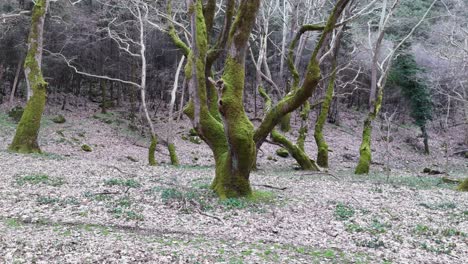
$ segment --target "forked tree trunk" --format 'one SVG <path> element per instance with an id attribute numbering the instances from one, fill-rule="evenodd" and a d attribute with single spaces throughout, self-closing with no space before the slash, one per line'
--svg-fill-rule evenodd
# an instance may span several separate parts
<path id="1" fill-rule="evenodd" d="M 28 39 L 28 52 L 26 57 L 24 66 L 27 84 L 33 91 L 31 98 L 28 101 L 21 119 L 18 125 L 15 136 L 12 143 L 9 147 L 11 151 L 23 153 L 41 153 L 38 143 L 38 137 L 41 119 L 45 107 L 46 99 L 46 92 L 47 84 L 42 76 L 41 63 L 42 59 L 43 41 L 44 22 L 49 3 L 48 0 L 36 0 L 32 13 L 31 22 L 31 30 Z"/>
<path id="2" fill-rule="evenodd" d="M 254 127 L 245 113 L 243 102 L 245 75 L 245 60 L 248 40 L 256 19 L 256 14 L 260 5 L 261 0 L 241 0 L 238 6 L 236 19 L 228 31 L 227 52 L 222 79 L 212 84 L 218 90 L 218 110 L 214 115 L 210 110 L 209 102 L 213 100 L 207 96 L 208 79 L 206 66 L 211 67 L 210 55 L 213 50 L 208 50 L 208 35 L 202 0 L 188 0 L 191 25 L 192 41 L 190 50 L 177 36 L 172 28 L 169 32 L 175 44 L 183 50 L 188 56 L 185 75 L 190 84 L 191 100 L 185 109 L 185 113 L 191 118 L 194 127 L 200 136 L 209 146 L 213 152 L 216 164 L 216 175 L 211 187 L 222 198 L 245 196 L 249 196 L 253 193 L 249 181 L 250 173 L 256 160 L 256 151 L 262 144 L 268 135 L 286 114 L 290 113 L 302 105 L 313 93 L 321 77 L 317 57 L 318 49 L 323 45 L 324 37 L 332 30 L 337 18 L 350 0 L 339 0 L 326 25 L 319 28 L 324 31 L 311 58 L 302 87 L 283 98 L 279 103 L 268 112 L 258 129 L 254 131 Z M 235 7 L 235 0 L 229 0 L 228 6 Z M 223 120 L 221 121 L 215 116 L 219 113 Z M 223 50 L 216 46 L 215 50 Z M 205 10 L 205 16 L 210 10 Z M 208 0 L 212 3 L 216 1 Z"/>

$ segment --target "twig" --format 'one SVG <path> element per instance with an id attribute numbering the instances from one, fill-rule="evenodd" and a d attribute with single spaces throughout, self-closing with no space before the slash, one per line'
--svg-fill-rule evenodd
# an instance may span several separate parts
<path id="1" fill-rule="evenodd" d="M 92 194 L 95 196 L 100 195 L 109 195 L 120 194 L 120 192 L 115 192 L 103 191 L 105 192 L 96 193 Z"/>
<path id="2" fill-rule="evenodd" d="M 254 186 L 258 186 L 268 188 L 279 190 L 282 190 L 283 191 L 287 189 L 287 187 L 276 187 L 271 185 L 265 184 L 254 184 Z"/>
<path id="3" fill-rule="evenodd" d="M 225 225 L 225 222 L 219 217 L 205 213 L 199 209 L 197 208 L 196 207 L 196 211 L 200 214 L 204 216 L 205 216 L 215 219 L 219 221 L 224 225 Z"/>
<path id="4" fill-rule="evenodd" d="M 336 179 L 337 180 L 341 180 L 338 177 L 328 172 L 322 172 L 319 171 L 315 172 L 311 172 L 300 174 L 300 176 L 315 175 L 328 175 Z"/>

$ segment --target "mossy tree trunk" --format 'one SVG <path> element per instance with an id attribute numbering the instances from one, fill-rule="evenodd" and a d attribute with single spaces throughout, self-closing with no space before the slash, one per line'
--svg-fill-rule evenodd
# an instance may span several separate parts
<path id="1" fill-rule="evenodd" d="M 335 36 L 334 44 L 331 51 L 331 74 L 328 83 L 327 88 L 320 112 L 315 125 L 314 136 L 318 151 L 317 154 L 317 164 L 322 167 L 327 168 L 329 167 L 328 158 L 328 151 L 329 153 L 328 145 L 323 135 L 323 129 L 328 116 L 331 103 L 332 103 L 335 85 L 336 76 L 337 72 L 337 57 L 340 46 L 340 42 L 342 34 L 342 28 Z"/>
<path id="2" fill-rule="evenodd" d="M 301 112 L 302 125 L 299 134 L 296 146 L 289 140 L 275 129 L 271 131 L 270 135 L 273 142 L 277 143 L 287 150 L 291 155 L 298 163 L 302 170 L 314 170 L 318 172 L 319 168 L 315 162 L 309 158 L 304 149 L 304 143 L 308 132 L 307 125 L 307 120 L 309 115 L 310 109 L 310 104 L 306 101 Z M 260 86 L 259 91 L 260 96 L 264 99 L 265 103 L 265 112 L 267 112 L 271 109 L 272 105 L 271 99 L 264 89 Z"/>
<path id="3" fill-rule="evenodd" d="M 311 160 L 307 154 L 305 153 L 304 149 L 302 149 L 298 146 L 293 144 L 284 136 L 279 133 L 275 130 L 274 129 L 271 133 L 271 137 L 274 142 L 278 143 L 284 147 L 293 157 L 298 163 L 302 170 L 311 170 L 316 171 L 320 170 L 315 161 Z"/>
<path id="4" fill-rule="evenodd" d="M 32 95 L 28 101 L 21 119 L 19 123 L 12 144 L 8 147 L 11 151 L 23 153 L 41 153 L 38 143 L 38 136 L 40 128 L 40 124 L 46 101 L 46 94 L 47 84 L 43 77 L 41 68 L 43 45 L 43 38 L 44 24 L 49 2 L 46 0 L 37 0 L 33 8 L 31 20 L 31 28 L 28 39 L 28 52 L 25 60 L 24 69 L 28 86 L 31 87 Z"/>
<path id="5" fill-rule="evenodd" d="M 260 127 L 256 131 L 244 110 L 243 101 L 245 74 L 245 60 L 248 40 L 256 19 L 256 15 L 260 5 L 261 0 L 241 0 L 235 13 L 235 0 L 228 0 L 226 11 L 225 26 L 220 37 L 213 47 L 209 48 L 211 23 L 209 19 L 216 8 L 208 8 L 217 1 L 209 0 L 204 9 L 202 0 L 189 0 L 189 9 L 192 38 L 191 48 L 180 40 L 172 26 L 170 28 L 169 33 L 175 43 L 188 57 L 185 74 L 188 81 L 191 94 L 191 99 L 185 110 L 198 134 L 209 146 L 213 152 L 216 165 L 216 175 L 211 187 L 221 198 L 245 196 L 251 195 L 252 191 L 249 180 L 250 173 L 256 160 L 256 151 L 273 129 L 285 115 L 291 113 L 305 102 L 313 92 L 320 78 L 320 70 L 318 66 L 317 56 L 318 48 L 314 51 L 303 86 L 295 91 L 289 94 L 267 113 Z M 220 50 L 227 51 L 222 78 L 216 82 L 210 79 L 212 62 L 219 57 Z M 326 26 L 319 27 L 324 31 L 317 47 L 322 45 L 324 36 L 332 30 L 337 18 L 349 0 L 340 0 L 334 10 Z M 217 110 L 213 111 L 211 94 L 212 90 L 217 91 Z M 229 14 L 236 13 L 234 22 L 230 25 L 231 18 Z"/>
<path id="6" fill-rule="evenodd" d="M 355 174 L 368 174 L 370 169 L 370 165 L 372 160 L 372 152 L 371 148 L 372 134 L 372 123 L 375 119 L 380 111 L 381 106 L 383 97 L 383 87 L 380 86 L 378 89 L 378 94 L 377 99 L 374 103 L 374 108 L 369 113 L 367 117 L 364 122 L 363 130 L 362 135 L 362 140 L 359 151 L 360 152 L 360 156 L 358 164 L 355 170 Z"/>

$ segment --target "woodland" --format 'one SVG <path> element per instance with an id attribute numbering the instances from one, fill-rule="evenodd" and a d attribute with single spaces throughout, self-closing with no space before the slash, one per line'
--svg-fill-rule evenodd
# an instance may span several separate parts
<path id="1" fill-rule="evenodd" d="M 0 0 L 0 263 L 467 263 L 468 252 L 468 0 L 42 0 Z"/>

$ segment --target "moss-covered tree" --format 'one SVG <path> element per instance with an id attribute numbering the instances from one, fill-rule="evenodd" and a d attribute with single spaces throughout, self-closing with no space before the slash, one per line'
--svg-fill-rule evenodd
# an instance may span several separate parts
<path id="1" fill-rule="evenodd" d="M 371 143 L 372 139 L 372 125 L 379 113 L 381 108 L 384 94 L 384 89 L 393 61 L 396 51 L 400 49 L 413 34 L 425 19 L 436 2 L 438 0 L 434 0 L 420 19 L 402 39 L 391 49 L 389 51 L 383 60 L 379 62 L 381 55 L 382 45 L 389 20 L 392 16 L 398 5 L 398 1 L 395 1 L 391 6 L 388 12 L 387 11 L 386 0 L 382 8 L 376 41 L 375 41 L 372 53 L 372 66 L 370 94 L 369 103 L 370 109 L 364 122 L 363 126 L 362 139 L 359 151 L 360 155 L 358 164 L 355 170 L 355 174 L 365 174 L 369 173 L 372 157 Z"/>
<path id="2" fill-rule="evenodd" d="M 32 89 L 32 95 L 28 101 L 21 119 L 18 125 L 13 141 L 9 147 L 11 151 L 23 153 L 41 153 L 38 143 L 38 137 L 42 115 L 46 104 L 46 95 L 47 83 L 43 78 L 41 66 L 43 49 L 43 42 L 44 24 L 49 3 L 49 0 L 37 0 L 34 5 L 31 18 L 31 27 L 28 39 L 28 50 L 24 65 L 24 69 L 26 77 L 27 85 Z"/>
<path id="3" fill-rule="evenodd" d="M 178 37 L 172 24 L 169 32 L 174 42 L 188 57 L 185 73 L 191 92 L 191 99 L 185 110 L 198 134 L 209 146 L 213 152 L 216 165 L 216 175 L 211 187 L 222 198 L 252 195 L 252 190 L 249 180 L 250 173 L 255 163 L 257 150 L 282 118 L 304 104 L 315 90 L 321 76 L 317 55 L 327 36 L 333 28 L 338 18 L 349 0 L 339 0 L 335 6 L 328 20 L 326 25 L 310 25 L 302 28 L 298 38 L 307 30 L 322 30 L 321 35 L 309 62 L 302 86 L 289 93 L 267 112 L 260 126 L 256 130 L 244 111 L 243 101 L 245 74 L 245 60 L 249 37 L 255 22 L 257 12 L 260 6 L 261 0 L 241 0 L 236 9 L 236 0 L 227 0 L 224 28 L 216 41 L 211 46 L 211 40 L 215 10 L 212 6 L 217 4 L 215 0 L 210 0 L 204 5 L 202 0 L 189 0 L 188 5 L 192 35 L 190 48 Z M 222 50 L 226 50 L 223 74 L 219 80 L 215 81 L 210 79 L 214 61 L 220 57 Z"/>
<path id="4" fill-rule="evenodd" d="M 424 145 L 424 150 L 425 154 L 429 154 L 429 138 L 426 127 L 427 121 L 432 120 L 432 101 L 429 88 L 421 76 L 420 76 L 423 70 L 417 64 L 413 55 L 410 50 L 411 44 L 409 43 L 401 48 L 398 56 L 395 61 L 389 76 L 391 83 L 401 88 L 403 96 L 410 102 L 411 112 L 410 114 L 414 119 L 415 124 L 421 129 Z"/>

